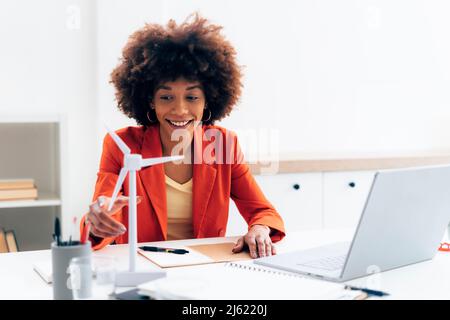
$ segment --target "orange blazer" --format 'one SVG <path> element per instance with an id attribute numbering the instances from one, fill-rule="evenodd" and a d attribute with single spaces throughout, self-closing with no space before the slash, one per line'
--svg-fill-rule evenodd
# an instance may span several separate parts
<path id="1" fill-rule="evenodd" d="M 249 226 L 261 224 L 271 227 L 271 238 L 273 242 L 281 240 L 285 235 L 284 223 L 280 215 L 264 196 L 250 172 L 248 165 L 244 163 L 242 153 L 239 147 L 236 135 L 232 132 L 217 126 L 204 126 L 198 128 L 194 136 L 194 149 L 203 153 L 208 152 L 212 156 L 200 163 L 194 161 L 193 168 L 193 197 L 192 206 L 194 238 L 225 236 L 228 216 L 230 198 L 234 200 L 239 211 Z M 142 200 L 137 206 L 137 225 L 138 242 L 147 242 L 167 240 L 167 214 L 164 164 L 160 164 L 144 168 L 136 173 L 137 195 L 142 196 Z M 111 197 L 121 168 L 123 164 L 123 154 L 109 135 L 105 135 L 103 149 L 92 202 L 102 195 Z M 128 127 L 115 131 L 130 148 L 132 153 L 141 154 L 143 158 L 162 157 L 162 149 L 158 124 L 147 127 Z M 90 238 L 94 251 L 112 243 L 123 244 L 128 242 L 128 232 L 116 238 L 106 238 L 102 239 Z M 113 217 L 124 225 L 128 230 L 128 206 L 115 213 Z M 215 139 L 221 140 L 223 155 L 211 146 Z M 119 194 L 128 195 L 128 179 L 126 179 Z M 214 138 L 204 139 L 205 132 L 214 133 Z M 80 227 L 82 233 L 84 226 L 85 215 Z M 227 156 L 234 161 L 226 161 Z M 221 162 L 220 155 L 224 158 Z"/>

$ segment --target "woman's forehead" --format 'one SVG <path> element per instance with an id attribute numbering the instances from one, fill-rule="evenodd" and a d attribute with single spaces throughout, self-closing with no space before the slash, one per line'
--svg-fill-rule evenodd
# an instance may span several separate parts
<path id="1" fill-rule="evenodd" d="M 158 85 L 156 89 L 165 89 L 169 90 L 173 88 L 183 88 L 187 89 L 202 88 L 202 86 L 200 82 L 196 80 L 189 80 L 181 77 L 175 80 L 171 80 L 162 82 Z"/>

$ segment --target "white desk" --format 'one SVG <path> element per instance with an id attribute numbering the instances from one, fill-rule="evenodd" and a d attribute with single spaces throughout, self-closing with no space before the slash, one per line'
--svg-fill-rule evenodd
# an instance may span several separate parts
<path id="1" fill-rule="evenodd" d="M 389 299 L 450 299 L 450 253 L 438 252 L 432 261 L 424 262 L 347 282 L 353 285 L 379 289 L 390 293 Z M 51 254 L 49 250 L 0 254 L 0 299 L 52 299 L 52 287 L 44 282 L 33 269 L 33 262 L 50 259 Z M 308 231 L 288 233 L 287 237 L 276 245 L 279 253 L 300 249 L 305 249 L 338 241 L 351 240 L 353 230 L 318 230 L 316 231 Z M 126 269 L 128 261 L 127 245 L 116 245 L 107 247 L 93 254 L 100 255 L 113 255 L 119 258 L 120 268 Z M 153 245 L 164 243 L 165 246 L 200 244 L 236 241 L 237 237 L 230 237 L 226 238 L 212 238 L 162 242 L 154 242 Z M 159 268 L 145 258 L 138 256 L 138 270 L 150 270 Z M 171 272 L 170 268 L 166 271 Z"/>

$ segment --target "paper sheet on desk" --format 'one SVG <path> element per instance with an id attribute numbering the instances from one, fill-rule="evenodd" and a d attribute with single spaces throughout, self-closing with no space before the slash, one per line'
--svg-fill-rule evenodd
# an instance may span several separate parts
<path id="1" fill-rule="evenodd" d="M 225 262 L 247 260 L 251 259 L 251 258 L 248 252 L 242 252 L 236 254 L 232 252 L 232 248 L 236 245 L 232 242 L 228 242 L 224 243 L 199 245 L 195 245 L 183 247 L 177 245 L 177 249 L 185 249 L 190 252 L 187 254 L 177 254 L 161 252 L 154 252 L 144 251 L 139 249 L 140 254 L 159 266 L 164 268 L 195 265 Z"/>
<path id="2" fill-rule="evenodd" d="M 48 284 L 52 284 L 53 280 L 52 264 L 52 260 L 40 260 L 42 261 L 37 261 L 33 263 L 33 270 L 40 276 L 42 280 Z M 95 276 L 95 269 L 94 267 L 92 271 L 94 276 Z M 95 255 L 94 258 L 95 260 Z"/>
<path id="3" fill-rule="evenodd" d="M 283 300 L 302 299 L 337 299 L 340 292 L 344 290 L 343 285 L 334 283 L 262 270 L 258 268 L 245 267 L 238 264 L 229 264 L 225 265 L 204 265 L 186 269 L 175 269 L 170 271 L 166 278 L 149 282 L 138 286 L 141 293 L 158 299 L 226 300 L 230 299 L 243 300 L 266 300 L 279 299 Z"/>
<path id="4" fill-rule="evenodd" d="M 50 260 L 44 260 L 42 261 L 38 261 L 33 264 L 33 268 L 36 273 L 48 284 L 52 284 L 52 261 Z"/>

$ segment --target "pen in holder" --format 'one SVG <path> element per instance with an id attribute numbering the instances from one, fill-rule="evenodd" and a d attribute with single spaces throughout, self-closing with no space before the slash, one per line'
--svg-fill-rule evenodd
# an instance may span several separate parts
<path id="1" fill-rule="evenodd" d="M 91 242 L 89 241 L 81 245 L 80 243 L 74 241 L 74 245 L 62 245 L 58 246 L 56 242 L 51 243 L 52 261 L 53 285 L 53 299 L 58 300 L 69 300 L 73 299 L 69 267 L 72 258 L 85 258 L 91 261 Z M 85 291 L 85 295 L 89 297 L 92 285 L 90 284 L 92 276 L 83 276 L 86 282 L 82 284 Z M 82 272 L 92 272 L 90 267 Z"/>

